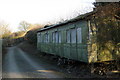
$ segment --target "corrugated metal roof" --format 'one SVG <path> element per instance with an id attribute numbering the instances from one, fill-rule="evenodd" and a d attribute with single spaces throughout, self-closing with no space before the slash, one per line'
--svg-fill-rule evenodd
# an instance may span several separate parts
<path id="1" fill-rule="evenodd" d="M 67 21 L 61 22 L 63 23 L 56 24 L 49 26 L 43 28 L 38 31 L 39 32 L 50 29 L 56 27 L 70 23 L 80 20 L 82 20 L 91 15 L 95 13 L 95 11 L 93 11 L 82 15 L 80 15 L 74 18 Z"/>

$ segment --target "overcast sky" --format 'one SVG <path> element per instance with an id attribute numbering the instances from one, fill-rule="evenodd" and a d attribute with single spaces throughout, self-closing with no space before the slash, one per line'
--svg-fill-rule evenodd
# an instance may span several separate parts
<path id="1" fill-rule="evenodd" d="M 9 24 L 10 25 L 10 29 L 13 31 L 17 31 L 17 29 L 19 25 L 20 22 L 24 20 L 30 23 L 36 24 L 34 23 L 44 24 L 50 22 L 56 22 L 60 20 L 61 19 L 69 19 L 69 18 L 77 16 L 77 14 L 81 14 L 92 11 L 94 6 L 91 4 L 96 1 L 94 0 L 0 0 L 0 21 L 3 20 Z"/>

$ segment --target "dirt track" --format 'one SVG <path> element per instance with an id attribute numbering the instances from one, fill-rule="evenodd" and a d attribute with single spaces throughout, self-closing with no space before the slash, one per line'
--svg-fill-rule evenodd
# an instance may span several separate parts
<path id="1" fill-rule="evenodd" d="M 12 47 L 8 48 L 8 52 L 5 57 L 3 68 L 3 76 L 1 77 L 6 78 L 61 78 L 70 77 L 70 75 L 62 73 L 62 72 L 59 71 L 61 70 L 48 63 L 46 62 L 48 61 L 44 62 L 40 59 L 39 59 L 36 57 L 26 53 L 16 46 L 17 47 Z"/>

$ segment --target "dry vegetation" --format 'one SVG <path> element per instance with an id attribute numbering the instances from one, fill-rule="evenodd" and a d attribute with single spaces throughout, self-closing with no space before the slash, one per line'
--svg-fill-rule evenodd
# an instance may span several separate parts
<path id="1" fill-rule="evenodd" d="M 119 36 L 120 32 L 120 2 L 116 3 L 108 3 L 98 2 L 96 3 L 95 4 L 96 7 L 95 10 L 96 13 L 92 16 L 91 21 L 92 21 L 91 26 L 93 27 L 91 27 L 93 35 L 93 39 L 92 43 L 95 43 L 97 45 L 97 49 L 100 56 L 98 57 L 100 61 L 101 59 L 104 60 L 102 59 L 107 60 L 111 59 L 109 58 L 113 59 L 111 58 L 116 59 L 114 58 L 120 59 L 120 34 Z"/>

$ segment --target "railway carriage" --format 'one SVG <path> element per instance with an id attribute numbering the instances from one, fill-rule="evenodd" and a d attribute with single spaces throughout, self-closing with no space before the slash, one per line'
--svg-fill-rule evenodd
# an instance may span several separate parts
<path id="1" fill-rule="evenodd" d="M 100 60 L 99 57 L 97 50 L 97 44 L 95 40 L 93 34 L 96 32 L 95 29 L 93 33 L 91 30 L 91 25 L 90 16 L 94 14 L 93 12 L 80 16 L 75 18 L 68 21 L 66 21 L 62 23 L 50 26 L 47 27 L 39 30 L 37 34 L 37 48 L 42 52 L 44 52 L 50 54 L 57 55 L 61 57 L 65 57 L 66 58 L 80 61 L 89 63 L 94 62 L 100 61 L 104 61 L 105 60 Z M 111 60 L 111 58 L 110 58 L 106 60 Z"/>

